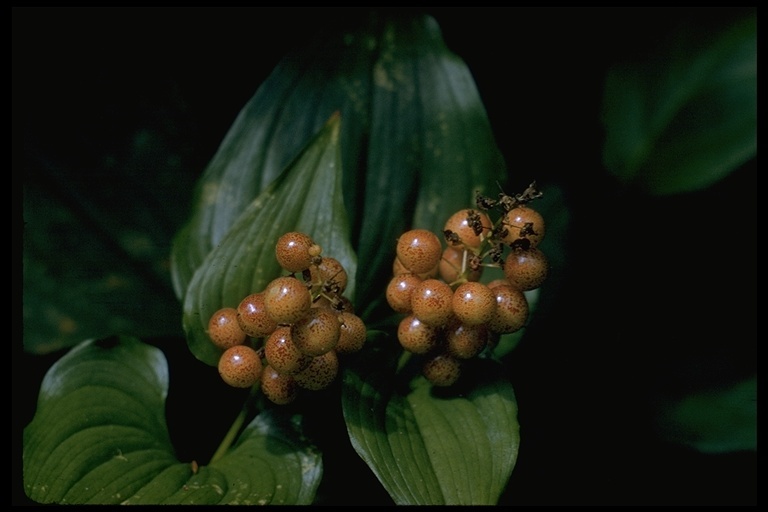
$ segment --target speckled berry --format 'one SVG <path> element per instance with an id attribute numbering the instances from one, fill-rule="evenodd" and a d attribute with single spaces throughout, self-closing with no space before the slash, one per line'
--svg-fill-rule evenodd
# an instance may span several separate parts
<path id="1" fill-rule="evenodd" d="M 310 250 L 315 244 L 311 237 L 301 232 L 289 232 L 282 235 L 278 240 L 275 247 L 275 254 L 278 264 L 287 271 L 292 273 L 301 272 L 309 268 L 313 260 Z"/>
<path id="2" fill-rule="evenodd" d="M 361 350 L 365 344 L 367 333 L 366 326 L 362 319 L 353 313 L 347 312 L 342 312 L 338 315 L 340 326 L 340 333 L 339 340 L 335 348 L 336 354 L 345 354 L 357 352 Z"/>
<path id="3" fill-rule="evenodd" d="M 295 374 L 307 367 L 311 361 L 312 357 L 301 352 L 294 343 L 291 336 L 291 328 L 287 326 L 280 326 L 264 341 L 264 355 L 268 364 L 278 372 L 286 374 Z"/>
<path id="4" fill-rule="evenodd" d="M 447 283 L 438 279 L 426 279 L 416 286 L 412 294 L 411 299 L 412 314 L 425 324 L 435 327 L 441 327 L 446 324 L 452 316 L 452 302 L 453 290 Z"/>
<path id="5" fill-rule="evenodd" d="M 308 367 L 294 376 L 296 383 L 302 388 L 315 391 L 327 388 L 335 379 L 339 370 L 339 362 L 337 354 L 333 349 L 321 355 L 314 357 Z"/>
<path id="6" fill-rule="evenodd" d="M 446 240 L 450 246 L 464 246 L 475 249 L 480 247 L 482 240 L 490 234 L 493 225 L 488 215 L 482 211 L 471 209 L 462 209 L 451 215 L 444 225 L 444 234 L 446 234 Z"/>
<path id="7" fill-rule="evenodd" d="M 267 399 L 278 405 L 286 405 L 292 403 L 298 397 L 299 388 L 293 376 L 278 372 L 268 364 L 264 367 L 260 381 L 260 389 Z"/>
<path id="8" fill-rule="evenodd" d="M 420 277 L 412 273 L 405 273 L 394 276 L 389 282 L 385 292 L 385 296 L 388 303 L 393 310 L 398 313 L 410 313 L 412 309 L 411 299 L 414 289 L 423 281 Z"/>
<path id="9" fill-rule="evenodd" d="M 489 338 L 488 328 L 484 325 L 467 325 L 457 321 L 452 321 L 445 330 L 446 352 L 458 359 L 469 359 L 474 357 L 481 353 L 483 349 L 487 346 Z"/>
<path id="10" fill-rule="evenodd" d="M 413 273 L 403 265 L 402 261 L 397 257 L 395 257 L 393 263 L 393 276 L 396 276 L 407 273 Z M 416 275 L 423 279 L 434 278 L 438 276 L 439 272 L 439 263 L 429 271 L 417 274 Z"/>
<path id="11" fill-rule="evenodd" d="M 397 334 L 398 340 L 401 345 L 406 351 L 417 354 L 424 354 L 433 350 L 440 344 L 440 329 L 427 325 L 413 315 L 409 315 L 401 320 L 398 326 Z"/>
<path id="12" fill-rule="evenodd" d="M 264 292 L 264 301 L 266 309 L 268 313 L 277 324 L 290 324 L 298 320 L 305 315 L 311 306 L 312 300 L 311 294 L 303 281 L 291 276 L 283 276 L 275 279 L 268 284 Z"/>
<path id="13" fill-rule="evenodd" d="M 396 247 L 396 256 L 405 267 L 410 271 L 414 273 L 419 274 L 432 271 L 438 264 L 443 251 L 439 237 L 427 229 L 412 229 L 402 234 L 398 239 Z"/>
<path id="14" fill-rule="evenodd" d="M 213 344 L 220 348 L 225 350 L 233 346 L 240 345 L 246 341 L 248 335 L 243 330 L 238 322 L 236 309 L 231 307 L 225 307 L 218 310 L 210 317 L 207 328 L 207 333 Z"/>
<path id="15" fill-rule="evenodd" d="M 477 282 L 464 282 L 454 292 L 452 300 L 452 306 L 455 316 L 463 323 L 469 325 L 474 325 L 485 324 L 492 318 L 495 313 L 496 307 L 496 299 L 494 294 L 485 284 Z"/>
<path id="16" fill-rule="evenodd" d="M 515 250 L 511 251 L 504 261 L 503 270 L 506 277 L 510 283 L 522 291 L 529 291 L 540 287 L 544 282 L 548 276 L 549 268 L 548 260 L 545 254 L 538 248 L 524 250 Z"/>
<path id="17" fill-rule="evenodd" d="M 443 252 L 439 266 L 439 277 L 448 283 L 453 283 L 462 279 L 469 281 L 479 281 L 482 275 L 484 267 L 480 266 L 473 269 L 470 264 L 473 254 L 471 251 L 466 250 L 462 247 L 447 247 Z M 464 267 L 464 272 L 461 271 Z"/>
<path id="18" fill-rule="evenodd" d="M 290 334 L 294 344 L 302 353 L 312 356 L 319 356 L 335 348 L 339 340 L 340 330 L 338 315 L 330 310 L 323 308 L 311 308 L 307 314 L 292 325 Z"/>
<path id="19" fill-rule="evenodd" d="M 263 368 L 261 359 L 256 351 L 248 345 L 236 345 L 225 350 L 220 357 L 218 364 L 218 370 L 221 377 L 224 381 L 231 386 L 239 388 L 249 388 L 259 381 Z"/>
<path id="20" fill-rule="evenodd" d="M 249 336 L 256 338 L 262 338 L 269 335 L 277 328 L 277 324 L 267 312 L 264 302 L 264 291 L 247 295 L 239 304 L 237 308 L 237 320 L 242 330 Z"/>
<path id="21" fill-rule="evenodd" d="M 489 329 L 495 333 L 506 334 L 516 332 L 524 326 L 528 318 L 529 312 L 529 305 L 525 294 L 514 286 L 501 284 L 492 289 L 496 298 L 497 307 L 496 312 L 487 324 Z"/>
<path id="22" fill-rule="evenodd" d="M 430 357 L 424 363 L 422 369 L 423 376 L 431 383 L 436 386 L 443 387 L 450 386 L 457 382 L 461 374 L 461 361 L 458 359 L 446 353 L 440 353 Z"/>
<path id="23" fill-rule="evenodd" d="M 345 291 L 348 284 L 348 276 L 346 271 L 340 261 L 331 257 L 322 257 L 319 264 L 310 266 L 310 272 L 312 283 L 320 288 L 340 295 Z"/>
<path id="24" fill-rule="evenodd" d="M 521 205 L 512 209 L 504 215 L 502 222 L 503 227 L 506 229 L 506 235 L 500 240 L 509 246 L 518 246 L 522 248 L 534 248 L 538 246 L 545 234 L 545 223 L 543 218 L 539 212 L 525 205 Z"/>

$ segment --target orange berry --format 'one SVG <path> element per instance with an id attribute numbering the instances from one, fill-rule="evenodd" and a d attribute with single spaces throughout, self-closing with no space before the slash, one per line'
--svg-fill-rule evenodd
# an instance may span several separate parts
<path id="1" fill-rule="evenodd" d="M 489 338 L 488 328 L 484 325 L 466 325 L 456 320 L 450 323 L 448 327 L 445 331 L 447 353 L 459 359 L 469 359 L 478 355 L 487 346 Z"/>
<path id="2" fill-rule="evenodd" d="M 291 328 L 287 326 L 280 326 L 264 341 L 264 352 L 265 358 L 268 364 L 277 371 L 284 374 L 293 374 L 297 373 L 308 366 L 311 361 L 311 356 L 306 355 L 300 351 L 293 341 L 291 334 Z"/>
<path id="3" fill-rule="evenodd" d="M 497 305 L 496 312 L 488 323 L 488 328 L 495 333 L 503 334 L 507 334 L 515 332 L 524 326 L 527 320 L 529 312 L 529 305 L 527 299 L 522 291 L 511 285 L 499 285 L 492 289 L 495 295 Z"/>
<path id="4" fill-rule="evenodd" d="M 248 345 L 237 345 L 231 347 L 224 351 L 219 360 L 218 365 L 218 370 L 220 375 L 225 382 L 231 386 L 239 388 L 249 388 L 259 381 L 263 368 L 261 359 L 256 351 Z"/>
<path id="5" fill-rule="evenodd" d="M 334 350 L 339 354 L 353 353 L 361 350 L 366 340 L 367 332 L 365 324 L 361 318 L 354 314 L 349 312 L 339 312 L 340 333 L 339 340 Z"/>
<path id="6" fill-rule="evenodd" d="M 417 354 L 423 354 L 429 352 L 438 346 L 440 341 L 439 336 L 440 332 L 438 328 L 430 326 L 423 322 L 413 315 L 409 315 L 401 320 L 398 326 L 397 337 L 402 347 L 407 351 Z"/>
<path id="7" fill-rule="evenodd" d="M 446 353 L 440 353 L 426 360 L 422 368 L 422 373 L 433 385 L 443 387 L 452 385 L 458 380 L 461 374 L 461 362 L 454 357 Z"/>
<path id="8" fill-rule="evenodd" d="M 339 367 L 338 355 L 333 349 L 321 355 L 314 357 L 309 366 L 294 376 L 297 384 L 304 389 L 313 390 L 320 390 L 329 386 L 335 379 L 338 373 Z"/>
<path id="9" fill-rule="evenodd" d="M 247 335 L 240 326 L 237 319 L 238 313 L 235 308 L 225 307 L 216 311 L 209 320 L 207 328 L 207 333 L 213 344 L 222 349 L 227 349 L 234 346 L 243 344 L 247 340 Z"/>
<path id="10" fill-rule="evenodd" d="M 402 313 L 408 313 L 412 311 L 411 300 L 414 289 L 422 282 L 422 279 L 415 274 L 411 273 L 403 273 L 392 278 L 387 286 L 385 295 L 388 303 L 395 312 Z"/>
<path id="11" fill-rule="evenodd" d="M 527 291 L 535 289 L 541 286 L 548 276 L 549 270 L 548 260 L 543 252 L 538 248 L 525 250 L 521 249 L 511 251 L 505 260 L 503 266 L 503 270 L 506 277 L 510 283 L 522 291 Z"/>
<path id="12" fill-rule="evenodd" d="M 340 334 L 340 326 L 337 314 L 328 309 L 322 308 L 311 308 L 307 314 L 292 325 L 290 329 L 290 335 L 295 346 L 304 354 L 311 356 L 319 356 L 335 348 L 339 340 Z"/>
<path id="13" fill-rule="evenodd" d="M 256 338 L 262 338 L 269 335 L 277 328 L 277 324 L 267 312 L 264 302 L 264 291 L 247 295 L 240 303 L 237 308 L 237 320 L 242 330 L 249 336 Z"/>
<path id="14" fill-rule="evenodd" d="M 468 281 L 479 281 L 484 267 L 480 266 L 473 270 L 469 266 L 469 261 L 473 256 L 472 252 L 460 247 L 455 247 L 449 246 L 443 252 L 441 260 L 439 264 L 439 274 L 442 279 L 448 283 L 453 283 L 462 277 Z M 466 267 L 465 275 L 462 275 L 462 266 Z M 467 262 L 463 262 L 466 256 Z"/>
<path id="15" fill-rule="evenodd" d="M 398 239 L 396 250 L 396 255 L 404 266 L 408 270 L 416 274 L 426 273 L 431 271 L 438 265 L 442 252 L 442 248 L 440 240 L 437 235 L 430 231 L 425 229 L 412 229 L 402 234 Z"/>
<path id="16" fill-rule="evenodd" d="M 506 231 L 506 235 L 501 238 L 501 241 L 510 246 L 518 246 L 522 248 L 533 248 L 537 247 L 543 238 L 545 233 L 545 223 L 543 217 L 536 210 L 524 205 L 520 205 L 508 211 L 503 217 L 502 224 Z"/>
<path id="17" fill-rule="evenodd" d="M 446 283 L 438 279 L 427 279 L 418 284 L 414 289 L 411 298 L 411 304 L 412 314 L 424 323 L 436 327 L 440 327 L 446 324 L 452 315 L 452 303 L 453 289 Z"/>
<path id="18" fill-rule="evenodd" d="M 295 379 L 290 375 L 281 373 L 277 371 L 270 365 L 266 365 L 263 370 L 260 381 L 260 388 L 268 400 L 278 405 L 285 405 L 291 403 L 297 398 L 299 389 Z"/>
<path id="19" fill-rule="evenodd" d="M 313 257 L 310 253 L 310 249 L 315 245 L 310 236 L 300 232 L 289 232 L 282 235 L 278 240 L 275 247 L 275 253 L 276 259 L 280 266 L 287 271 L 292 273 L 301 272 L 307 269 L 312 264 Z"/>
<path id="20" fill-rule="evenodd" d="M 453 294 L 452 303 L 453 312 L 462 323 L 469 325 L 477 325 L 486 323 L 494 316 L 496 309 L 496 299 L 494 294 L 485 284 L 478 282 L 465 282 L 460 285 Z"/>
<path id="21" fill-rule="evenodd" d="M 449 232 L 454 234 L 446 237 L 448 244 L 455 247 L 463 245 L 469 248 L 474 249 L 479 248 L 484 238 L 489 235 L 493 225 L 488 215 L 482 211 L 471 209 L 463 209 L 454 213 L 446 222 L 444 226 L 444 233 Z M 459 238 L 454 239 L 453 235 Z"/>
<path id="22" fill-rule="evenodd" d="M 267 312 L 271 316 L 273 320 L 279 324 L 290 324 L 298 320 L 305 315 L 310 308 L 312 301 L 311 294 L 303 281 L 291 276 L 283 276 L 275 279 L 268 284 L 264 292 L 264 301 Z"/>

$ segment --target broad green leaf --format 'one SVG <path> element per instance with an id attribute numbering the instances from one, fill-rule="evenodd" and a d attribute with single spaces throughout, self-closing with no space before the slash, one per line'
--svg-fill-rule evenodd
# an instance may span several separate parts
<path id="1" fill-rule="evenodd" d="M 412 360 L 396 375 L 400 350 L 395 348 L 396 341 L 384 336 L 369 340 L 364 362 L 344 375 L 342 402 L 344 415 L 353 447 L 369 466 L 397 504 L 428 505 L 495 505 L 515 465 L 519 444 L 519 429 L 515 396 L 510 384 L 504 377 L 499 364 L 489 359 L 478 359 L 466 362 L 459 390 L 433 388 L 418 372 L 418 361 Z"/>
<path id="2" fill-rule="evenodd" d="M 342 196 L 342 167 L 339 142 L 341 120 L 338 114 L 332 117 L 293 163 L 263 192 L 244 211 L 217 246 L 207 257 L 195 273 L 185 296 L 183 316 L 183 323 L 190 349 L 197 358 L 213 366 L 217 364 L 221 351 L 210 342 L 206 332 L 208 320 L 221 306 L 237 307 L 240 301 L 249 294 L 263 290 L 270 281 L 282 273 L 274 253 L 276 240 L 287 231 L 299 231 L 309 234 L 323 249 L 323 255 L 335 258 L 341 262 L 350 277 L 350 283 L 344 293 L 351 300 L 354 296 L 354 277 L 356 269 L 356 256 L 351 246 L 347 217 Z"/>
<path id="3" fill-rule="evenodd" d="M 167 365 L 162 352 L 133 338 L 124 337 L 82 342 L 50 368 L 41 386 L 36 415 L 24 431 L 23 468 L 24 487 L 29 497 L 40 503 L 75 504 L 155 504 L 190 503 L 213 504 L 246 503 L 260 504 L 271 503 L 306 504 L 311 502 L 322 472 L 320 455 L 300 434 L 298 427 L 288 418 L 262 412 L 247 426 L 236 444 L 220 459 L 208 466 L 197 468 L 195 463 L 177 461 L 167 430 L 164 414 L 169 382 Z"/>
<path id="4" fill-rule="evenodd" d="M 720 179 L 756 155 L 757 95 L 756 17 L 752 15 L 717 31 L 684 26 L 647 62 L 617 65 L 607 76 L 604 96 L 603 119 L 606 131 L 603 160 L 607 169 L 625 183 L 637 186 L 653 194 L 676 194 L 703 189 Z"/>

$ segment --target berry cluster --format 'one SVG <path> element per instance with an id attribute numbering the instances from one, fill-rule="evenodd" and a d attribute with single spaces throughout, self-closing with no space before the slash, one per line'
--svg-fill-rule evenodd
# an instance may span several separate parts
<path id="1" fill-rule="evenodd" d="M 516 332 L 526 324 L 530 307 L 524 292 L 538 288 L 546 279 L 549 269 L 548 260 L 538 246 L 545 234 L 545 220 L 527 203 L 542 196 L 533 182 L 523 193 L 512 196 L 501 193 L 496 200 L 477 194 L 475 209 L 461 209 L 448 218 L 441 236 L 425 229 L 411 229 L 398 238 L 392 278 L 386 290 L 386 299 L 393 310 L 404 315 L 398 326 L 397 335 L 399 342 L 406 351 L 423 356 L 422 374 L 435 386 L 449 386 L 456 382 L 461 372 L 462 361 L 473 358 L 497 343 L 500 335 Z M 485 283 L 480 282 L 485 267 L 503 268 L 504 277 Z"/>
<path id="2" fill-rule="evenodd" d="M 275 404 L 289 404 L 297 398 L 300 389 L 317 390 L 326 388 L 336 378 L 339 368 L 339 354 L 353 353 L 361 350 L 366 338 L 366 327 L 361 318 L 354 314 L 352 304 L 344 294 L 349 276 L 336 258 L 322 256 L 322 249 L 307 234 L 289 231 L 279 238 L 275 247 L 276 262 L 289 274 L 275 278 L 261 291 L 253 293 L 243 298 L 237 307 L 224 307 L 215 312 L 209 320 L 207 332 L 212 342 L 223 350 L 218 365 L 219 374 L 228 385 L 241 388 L 248 388 L 258 385 L 265 396 Z"/>

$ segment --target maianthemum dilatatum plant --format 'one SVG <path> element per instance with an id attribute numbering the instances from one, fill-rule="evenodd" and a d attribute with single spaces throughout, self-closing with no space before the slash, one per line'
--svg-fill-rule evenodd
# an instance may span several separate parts
<path id="1" fill-rule="evenodd" d="M 171 272 L 187 346 L 196 359 L 219 374 L 243 403 L 211 457 L 178 460 L 164 411 L 171 378 L 163 352 L 128 332 L 81 342 L 52 366 L 42 382 L 35 416 L 23 431 L 24 488 L 29 498 L 42 504 L 317 504 L 330 453 L 313 435 L 313 425 L 326 419 L 318 402 L 335 403 L 350 446 L 394 504 L 496 505 L 514 469 L 521 440 L 515 394 L 503 363 L 525 333 L 526 322 L 537 313 L 540 286 L 557 265 L 549 266 L 564 226 L 548 221 L 548 212 L 558 212 L 557 191 L 537 188 L 534 175 L 525 190 L 507 190 L 510 174 L 497 146 L 472 76 L 463 61 L 448 50 L 432 17 L 407 15 L 371 17 L 356 28 L 321 38 L 285 56 L 243 108 L 196 186 L 191 217 L 172 241 Z M 671 127 L 678 111 L 696 112 L 697 98 L 711 99 L 730 86 L 719 56 L 750 32 L 749 23 L 726 33 L 693 62 L 684 94 L 648 96 L 658 86 L 643 79 L 626 82 L 608 76 L 604 117 L 608 133 L 604 161 L 619 179 L 646 186 L 651 193 L 669 194 L 708 186 L 753 153 L 750 116 L 738 117 L 707 162 L 694 162 L 663 180 L 674 144 L 653 149 L 658 140 L 679 141 Z M 627 113 L 635 114 L 634 135 L 624 129 Z M 684 147 L 711 134 L 691 131 Z M 716 79 L 703 86 L 696 79 L 707 71 Z M 641 71 L 619 70 L 625 78 Z"/>

